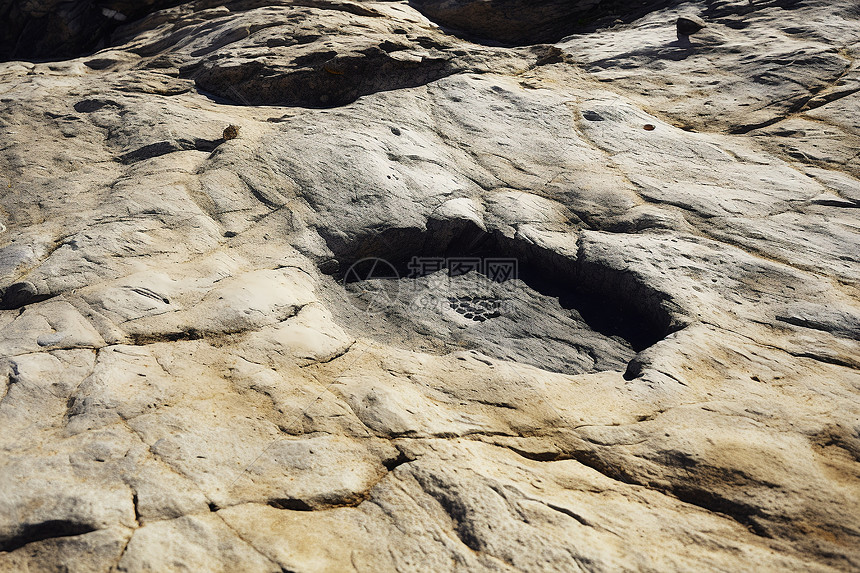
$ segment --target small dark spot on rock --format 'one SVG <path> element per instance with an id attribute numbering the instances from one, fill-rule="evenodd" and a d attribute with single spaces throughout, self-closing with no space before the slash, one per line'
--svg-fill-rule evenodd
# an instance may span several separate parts
<path id="1" fill-rule="evenodd" d="M 268 505 L 275 508 L 296 511 L 312 511 L 313 508 L 308 504 L 302 500 L 298 499 L 276 499 L 268 501 Z"/>
<path id="2" fill-rule="evenodd" d="M 86 61 L 84 64 L 91 69 L 96 70 L 103 70 L 108 68 L 120 62 L 114 58 L 96 58 L 91 60 Z"/>
<path id="3" fill-rule="evenodd" d="M 331 259 L 324 261 L 318 265 L 319 270 L 324 274 L 330 275 L 338 272 L 340 265 L 338 261 L 334 259 Z"/>
<path id="4" fill-rule="evenodd" d="M 110 100 L 86 99 L 88 100 L 83 100 L 77 103 L 73 106 L 75 110 L 80 113 L 91 113 L 99 110 L 107 106 L 122 107 L 117 102 Z"/>
<path id="5" fill-rule="evenodd" d="M 36 288 L 31 282 L 19 282 L 11 285 L 3 292 L 0 298 L 0 308 L 7 310 L 19 308 L 31 303 L 38 302 L 47 297 L 40 297 Z"/>
<path id="6" fill-rule="evenodd" d="M 222 136 L 225 141 L 228 141 L 237 138 L 239 134 L 239 126 L 231 124 L 226 127 L 223 132 Z"/>
<path id="7" fill-rule="evenodd" d="M 706 23 L 700 18 L 696 16 L 688 15 L 690 16 L 683 16 L 679 17 L 676 24 L 677 32 L 679 35 L 688 36 L 696 33 L 706 27 Z"/>
<path id="8" fill-rule="evenodd" d="M 401 135 L 401 131 L 399 128 L 395 127 L 391 127 L 391 133 L 395 135 L 395 136 L 399 136 Z"/>
<path id="9" fill-rule="evenodd" d="M 604 119 L 599 113 L 589 110 L 585 110 L 582 114 L 584 118 L 589 121 L 604 121 Z"/>
<path id="10" fill-rule="evenodd" d="M 656 126 L 652 124 L 646 124 L 642 127 L 647 131 L 651 131 L 655 130 Z"/>
<path id="11" fill-rule="evenodd" d="M 565 53 L 564 51 L 556 46 L 549 46 L 541 56 L 536 61 L 536 65 L 540 66 L 560 63 L 564 61 Z"/>
<path id="12" fill-rule="evenodd" d="M 639 377 L 643 374 L 645 366 L 641 361 L 634 357 L 628 364 L 626 369 L 623 375 L 624 380 L 631 381 Z"/>

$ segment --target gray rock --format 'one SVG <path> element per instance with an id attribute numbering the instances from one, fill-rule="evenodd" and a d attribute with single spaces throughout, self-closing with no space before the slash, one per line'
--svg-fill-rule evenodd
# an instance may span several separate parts
<path id="1" fill-rule="evenodd" d="M 2 298 L 0 298 L 0 308 L 7 310 L 17 309 L 26 305 L 43 299 L 44 297 L 40 298 L 37 288 L 32 283 L 24 281 L 12 284 L 5 288 L 2 293 Z"/>
<path id="2" fill-rule="evenodd" d="M 0 14 L 4 15 L 0 30 L 0 59 L 40 59 L 63 58 L 81 55 L 88 51 L 103 47 L 111 30 L 127 20 L 137 18 L 152 10 L 172 4 L 171 0 L 145 0 L 141 2 L 126 0 L 112 0 L 96 3 L 89 0 L 52 0 L 26 1 L 4 0 L 0 5 Z"/>
<path id="3" fill-rule="evenodd" d="M 685 15 L 678 18 L 676 22 L 676 28 L 679 39 L 683 37 L 687 37 L 700 31 L 706 27 L 707 25 L 704 20 L 697 16 L 693 15 Z"/>
<path id="4" fill-rule="evenodd" d="M 598 571 L 853 570 L 858 568 L 860 305 L 856 206 L 860 198 L 856 79 L 860 22 L 853 2 L 812 0 L 786 7 L 774 2 L 640 3 L 583 3 L 455 2 L 393 2 L 239 0 L 166 4 L 7 3 L 4 27 L 27 57 L 87 51 L 93 30 L 112 31 L 104 50 L 61 62 L 0 62 L 0 276 L 0 570 L 149 570 Z M 675 22 L 690 10 L 708 18 L 692 49 L 674 42 Z M 498 47 L 566 35 L 570 24 L 583 32 L 550 46 Z"/>
<path id="5" fill-rule="evenodd" d="M 555 41 L 573 32 L 577 21 L 582 21 L 585 14 L 600 4 L 602 0 L 577 0 L 573 1 L 555 0 L 537 3 L 520 0 L 503 0 L 492 3 L 473 0 L 411 0 L 410 4 L 440 25 L 462 31 L 480 38 L 508 44 L 530 44 Z"/>

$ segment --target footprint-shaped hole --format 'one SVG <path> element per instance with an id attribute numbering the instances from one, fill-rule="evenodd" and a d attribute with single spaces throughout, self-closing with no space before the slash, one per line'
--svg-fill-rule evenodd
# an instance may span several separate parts
<path id="1" fill-rule="evenodd" d="M 425 229 L 395 228 L 350 240 L 324 235 L 337 263 L 328 267 L 332 276 L 323 296 L 345 328 L 390 344 L 417 350 L 442 353 L 470 348 L 497 358 L 522 362 L 552 371 L 573 374 L 609 370 L 623 371 L 633 357 L 671 332 L 672 318 L 660 302 L 667 297 L 636 281 L 635 277 L 588 261 L 570 259 L 497 232 L 488 232 L 467 221 L 429 220 Z M 488 265 L 512 262 L 511 273 Z"/>

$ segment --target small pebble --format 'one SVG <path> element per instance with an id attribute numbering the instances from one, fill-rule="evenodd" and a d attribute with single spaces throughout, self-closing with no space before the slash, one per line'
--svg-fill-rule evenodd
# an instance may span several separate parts
<path id="1" fill-rule="evenodd" d="M 225 141 L 231 140 L 237 138 L 239 133 L 239 126 L 238 126 L 232 124 L 224 129 L 222 136 Z"/>
<path id="2" fill-rule="evenodd" d="M 700 17 L 689 15 L 691 16 L 683 16 L 679 17 L 676 24 L 677 34 L 680 36 L 689 36 L 698 32 L 706 27 L 706 23 Z"/>

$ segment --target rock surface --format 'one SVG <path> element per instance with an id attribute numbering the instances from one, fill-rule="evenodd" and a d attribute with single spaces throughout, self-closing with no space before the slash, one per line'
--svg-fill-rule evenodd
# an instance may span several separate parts
<path id="1" fill-rule="evenodd" d="M 104 46 L 112 29 L 124 22 L 143 16 L 152 10 L 180 3 L 180 0 L 83 0 L 0 0 L 0 39 L 0 55 L 3 59 L 23 58 L 52 59 L 70 57 Z"/>
<path id="2" fill-rule="evenodd" d="M 860 569 L 860 123 L 860 12 L 852 0 L 665 2 L 624 13 L 625 3 L 592 3 L 590 16 L 622 15 L 590 32 L 564 38 L 503 38 L 524 3 L 309 0 L 197 2 L 98 3 L 0 3 L 7 25 L 25 29 L 0 74 L 0 571 L 714 571 L 737 570 L 846 571 Z M 500 46 L 460 36 L 431 6 L 475 10 Z M 708 24 L 685 44 L 676 40 L 676 22 L 695 15 Z M 89 54 L 92 32 L 104 31 L 103 50 Z M 41 46 L 28 35 L 44 29 L 53 42 Z M 547 2 L 533 15 L 556 14 L 561 3 Z M 48 53 L 81 57 L 39 63 Z"/>
<path id="3" fill-rule="evenodd" d="M 551 0 L 543 2 L 530 2 L 523 0 L 474 1 L 470 0 L 411 0 L 411 5 L 441 25 L 488 40 L 511 44 L 524 44 L 557 40 L 573 31 L 575 22 L 602 2 L 599 0 Z"/>

